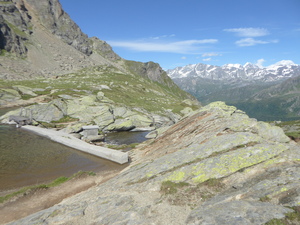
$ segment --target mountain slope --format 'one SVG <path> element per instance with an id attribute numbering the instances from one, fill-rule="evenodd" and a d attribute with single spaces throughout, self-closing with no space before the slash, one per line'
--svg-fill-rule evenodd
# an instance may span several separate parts
<path id="1" fill-rule="evenodd" d="M 105 66 L 109 65 L 124 73 L 139 75 L 169 86 L 174 84 L 168 77 L 158 64 L 150 63 L 131 62 L 124 59 L 117 55 L 107 43 L 95 37 L 90 38 L 85 34 L 81 30 L 78 26 L 61 7 L 61 5 L 58 0 L 6 0 L 0 2 L 0 48 L 1 52 L 0 61 L 0 79 L 24 79 L 38 77 L 48 77 L 57 76 L 74 72 L 83 68 L 93 66 Z"/>
<path id="2" fill-rule="evenodd" d="M 176 122 L 179 118 L 190 111 L 199 107 L 199 102 L 192 96 L 178 87 L 168 76 L 157 63 L 150 62 L 144 63 L 125 60 L 118 56 L 106 42 L 94 37 L 88 38 L 63 10 L 58 0 L 8 0 L 0 2 L 1 21 L 0 28 L 0 45 L 1 49 L 0 64 L 0 107 L 27 105 L 35 103 L 43 103 L 25 107 L 24 111 L 18 110 L 4 116 L 1 120 L 8 122 L 8 115 L 21 115 L 33 118 L 37 123 L 61 129 L 66 128 L 66 132 L 77 132 L 84 125 L 97 124 L 101 130 L 116 131 L 144 127 L 151 129 Z"/>
<path id="3" fill-rule="evenodd" d="M 247 111 L 248 115 L 265 120 L 300 120 L 300 76 L 291 78 L 279 84 L 266 89 L 254 94 L 245 101 L 243 102 L 237 102 L 236 106 L 243 110 Z"/>
<path id="4" fill-rule="evenodd" d="M 299 119 L 298 101 L 299 89 L 298 81 L 300 74 L 300 65 L 294 64 L 292 61 L 284 60 L 275 64 L 265 68 L 261 68 L 247 62 L 244 66 L 236 64 L 228 64 L 221 67 L 202 64 L 189 65 L 184 67 L 180 67 L 167 71 L 169 75 L 179 87 L 195 96 L 198 100 L 204 104 L 219 100 L 224 101 L 228 104 L 234 105 L 248 113 L 252 117 L 262 120 L 282 120 Z"/>
<path id="5" fill-rule="evenodd" d="M 223 66 L 217 66 L 202 64 L 201 63 L 197 64 L 188 65 L 183 67 L 178 67 L 174 69 L 167 71 L 168 75 L 173 79 L 178 78 L 199 77 L 212 80 L 221 80 L 225 83 L 248 81 L 248 82 L 255 81 L 272 82 L 293 77 L 300 75 L 300 65 L 295 64 L 291 61 L 287 60 L 284 60 L 265 68 L 261 68 L 256 65 L 249 63 L 247 63 L 243 66 L 239 64 L 227 64 Z"/>

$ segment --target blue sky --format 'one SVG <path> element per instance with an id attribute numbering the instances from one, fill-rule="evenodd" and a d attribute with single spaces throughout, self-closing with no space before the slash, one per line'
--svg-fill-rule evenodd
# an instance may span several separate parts
<path id="1" fill-rule="evenodd" d="M 189 64 L 202 63 L 221 66 L 228 63 L 243 64 L 247 62 L 267 66 L 282 60 L 291 60 L 300 65 L 300 0 L 150 0 L 111 0 L 107 1 L 95 0 L 60 0 L 63 8 L 89 37 L 95 36 L 111 45 L 114 51 L 123 58 L 142 62 L 153 61 L 158 63 L 165 69 L 171 69 Z"/>

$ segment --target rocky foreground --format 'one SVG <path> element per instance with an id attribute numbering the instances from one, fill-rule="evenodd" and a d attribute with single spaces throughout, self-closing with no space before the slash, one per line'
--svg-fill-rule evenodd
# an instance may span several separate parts
<path id="1" fill-rule="evenodd" d="M 77 195 L 67 199 L 52 207 L 10 224 L 224 224 L 263 224 L 275 218 L 281 218 L 297 209 L 300 203 L 300 147 L 286 136 L 281 128 L 251 119 L 243 112 L 221 102 L 216 102 L 206 106 L 186 117 L 163 132 L 157 131 L 158 135 L 155 139 L 142 144 L 131 153 L 132 165 L 117 176 L 102 184 Z"/>

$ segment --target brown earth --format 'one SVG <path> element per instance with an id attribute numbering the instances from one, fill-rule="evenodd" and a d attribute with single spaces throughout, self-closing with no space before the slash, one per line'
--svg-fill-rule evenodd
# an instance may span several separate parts
<path id="1" fill-rule="evenodd" d="M 89 176 L 87 175 L 74 178 L 58 186 L 45 189 L 40 189 L 29 192 L 13 198 L 5 202 L 0 204 L 0 224 L 5 224 L 10 222 L 16 220 L 20 219 L 34 213 L 50 207 L 63 201 L 64 199 L 77 194 L 90 188 L 98 185 L 117 175 L 120 171 L 111 171 L 105 173 L 97 174 L 94 176 Z"/>

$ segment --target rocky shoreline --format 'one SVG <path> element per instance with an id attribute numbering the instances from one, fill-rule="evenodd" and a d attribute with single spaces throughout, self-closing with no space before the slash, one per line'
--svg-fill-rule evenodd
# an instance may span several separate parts
<path id="1" fill-rule="evenodd" d="M 97 172 L 96 175 L 92 176 L 85 175 L 85 173 L 70 180 L 56 187 L 45 188 L 31 189 L 22 194 L 17 195 L 14 197 L 0 204 L 0 215 L 1 219 L 0 224 L 6 224 L 12 221 L 20 219 L 24 217 L 55 205 L 59 203 L 65 199 L 76 195 L 80 193 L 96 186 L 108 180 L 117 175 L 121 171 L 117 170 L 102 172 Z M 11 190 L 2 192 L 1 196 L 20 190 L 21 189 Z"/>
<path id="2" fill-rule="evenodd" d="M 115 150 L 103 147 L 92 145 L 78 139 L 71 135 L 58 131 L 43 128 L 32 126 L 26 125 L 21 128 L 29 131 L 34 132 L 39 135 L 47 137 L 54 141 L 84 152 L 115 162 L 121 164 L 128 163 L 129 159 L 128 157 L 128 153 Z"/>
<path id="3" fill-rule="evenodd" d="M 243 112 L 221 102 L 215 102 L 194 112 L 158 135 L 155 140 L 150 140 L 131 151 L 132 161 L 131 165 L 118 175 L 109 180 L 75 196 L 69 198 L 58 204 L 10 224 L 37 224 L 41 223 L 54 224 L 88 224 L 152 224 L 223 224 L 227 225 L 238 224 L 263 224 L 273 219 L 284 218 L 286 214 L 294 212 L 300 201 L 300 163 L 300 150 L 299 145 L 289 139 L 280 128 L 250 118 Z"/>

